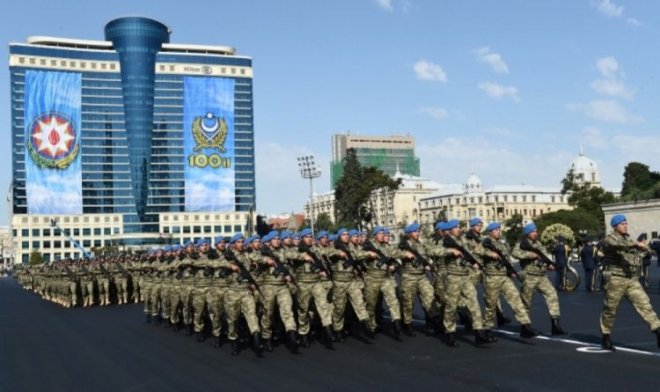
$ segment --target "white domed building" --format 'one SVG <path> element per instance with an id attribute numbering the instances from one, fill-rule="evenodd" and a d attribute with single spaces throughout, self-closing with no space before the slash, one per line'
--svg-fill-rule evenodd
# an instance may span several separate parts
<path id="1" fill-rule="evenodd" d="M 601 187 L 601 182 L 599 170 L 597 164 L 592 159 L 585 157 L 581 147 L 579 156 L 571 163 L 569 170 L 572 170 L 574 174 L 576 182 L 581 185 L 587 183 L 593 187 Z"/>

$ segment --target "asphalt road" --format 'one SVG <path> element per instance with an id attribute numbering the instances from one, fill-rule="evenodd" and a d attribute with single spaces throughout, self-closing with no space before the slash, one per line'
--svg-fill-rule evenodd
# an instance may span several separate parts
<path id="1" fill-rule="evenodd" d="M 382 334 L 370 345 L 350 338 L 330 352 L 318 343 L 296 356 L 281 347 L 259 359 L 248 349 L 236 357 L 230 357 L 228 347 L 214 348 L 211 339 L 202 343 L 163 327 L 144 323 L 141 305 L 65 309 L 41 299 L 33 293 L 22 289 L 11 278 L 0 278 L 0 391 L 142 391 L 343 390 L 441 390 L 490 391 L 496 390 L 551 391 L 608 391 L 612 390 L 655 391 L 660 390 L 660 354 L 654 337 L 627 301 L 622 302 L 612 338 L 620 349 L 614 353 L 600 353 L 588 344 L 599 342 L 598 317 L 602 304 L 602 293 L 586 294 L 582 289 L 573 293 L 560 293 L 563 326 L 570 332 L 565 341 L 543 337 L 525 341 L 517 337 L 515 325 L 498 333 L 499 342 L 484 348 L 474 348 L 472 335 L 462 332 L 458 348 L 448 348 L 437 338 L 423 333 L 421 324 L 417 337 L 398 342 Z M 543 334 L 549 334 L 550 324 L 542 298 L 537 294 L 532 314 L 533 325 Z M 649 293 L 656 310 L 660 310 L 660 295 L 657 285 L 660 269 L 654 266 L 655 286 Z"/>

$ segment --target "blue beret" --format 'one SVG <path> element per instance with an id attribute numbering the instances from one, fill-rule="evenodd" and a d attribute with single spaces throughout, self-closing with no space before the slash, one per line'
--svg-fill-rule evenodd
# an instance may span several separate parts
<path id="1" fill-rule="evenodd" d="M 205 244 L 209 244 L 209 241 L 205 239 L 201 238 L 202 239 L 198 239 L 195 245 L 196 246 L 198 247 L 203 245 Z"/>
<path id="2" fill-rule="evenodd" d="M 248 237 L 246 241 L 245 240 L 246 244 L 247 245 L 253 242 L 259 240 L 260 242 L 261 238 L 259 235 L 254 235 L 249 237 Z"/>
<path id="3" fill-rule="evenodd" d="M 384 234 L 386 234 L 386 235 L 390 234 L 390 232 L 389 228 L 385 227 L 384 230 Z"/>
<path id="4" fill-rule="evenodd" d="M 298 232 L 292 232 L 291 234 L 291 238 L 294 239 L 300 239 L 301 237 L 300 233 Z"/>
<path id="5" fill-rule="evenodd" d="M 317 239 L 320 239 L 324 237 L 328 237 L 329 235 L 328 231 L 322 230 L 321 231 L 317 233 Z"/>
<path id="6" fill-rule="evenodd" d="M 222 242 L 225 241 L 225 237 L 221 236 L 218 236 L 214 238 L 214 243 L 217 244 Z"/>
<path id="7" fill-rule="evenodd" d="M 446 222 L 441 222 L 443 221 L 436 223 L 435 227 L 433 228 L 436 230 L 446 230 Z"/>
<path id="8" fill-rule="evenodd" d="M 451 219 L 453 220 L 449 220 L 446 224 L 445 222 L 444 229 L 447 230 L 451 230 L 457 227 L 459 227 L 460 223 L 461 222 L 457 219 Z"/>
<path id="9" fill-rule="evenodd" d="M 349 236 L 357 236 L 361 233 L 359 231 L 355 229 L 351 229 L 349 232 Z"/>
<path id="10" fill-rule="evenodd" d="M 263 243 L 266 243 L 270 241 L 274 238 L 275 238 L 275 234 L 274 236 L 272 231 L 262 237 L 262 239 L 261 239 Z"/>
<path id="11" fill-rule="evenodd" d="M 337 241 L 336 240 L 338 236 L 335 234 L 331 234 L 333 235 L 329 235 L 328 237 L 331 242 Z"/>
<path id="12" fill-rule="evenodd" d="M 371 234 L 372 236 L 376 236 L 378 234 L 382 232 L 384 233 L 385 232 L 385 228 L 381 226 L 377 226 L 375 227 L 374 227 Z"/>
<path id="13" fill-rule="evenodd" d="M 537 226 L 532 222 L 529 223 L 523 227 L 523 234 L 526 235 L 531 233 L 536 230 L 537 230 Z"/>
<path id="14" fill-rule="evenodd" d="M 486 230 L 487 232 L 501 228 L 501 223 L 497 222 L 491 222 L 486 228 Z"/>
<path id="15" fill-rule="evenodd" d="M 188 241 L 184 243 L 183 246 L 184 248 L 189 246 L 193 246 L 194 245 L 192 241 Z"/>
<path id="16" fill-rule="evenodd" d="M 161 249 L 156 249 L 156 251 L 171 252 L 172 250 L 172 246 L 168 245 L 166 246 L 165 246 Z"/>
<path id="17" fill-rule="evenodd" d="M 280 236 L 281 239 L 284 240 L 288 238 L 292 238 L 292 233 L 288 231 L 283 231 Z"/>
<path id="18" fill-rule="evenodd" d="M 348 230 L 345 228 L 341 228 L 337 231 L 336 236 L 338 237 L 342 235 L 344 233 L 348 233 Z"/>
<path id="19" fill-rule="evenodd" d="M 229 242 L 229 244 L 233 244 L 237 241 L 246 239 L 242 233 L 235 233 L 231 238 Z"/>
<path id="20" fill-rule="evenodd" d="M 404 232 L 407 234 L 409 234 L 413 232 L 421 230 L 420 229 L 420 225 L 417 223 L 412 223 L 405 227 Z"/>
<path id="21" fill-rule="evenodd" d="M 482 219 L 478 217 L 474 217 L 469 220 L 469 226 L 472 227 L 477 225 L 483 223 Z"/>
<path id="22" fill-rule="evenodd" d="M 183 248 L 183 246 L 179 244 L 173 246 L 172 251 L 177 252 L 182 250 Z"/>
<path id="23" fill-rule="evenodd" d="M 611 219 L 611 227 L 613 227 L 613 228 L 625 221 L 626 221 L 626 217 L 624 215 L 618 214 L 619 215 L 614 215 Z"/>
<path id="24" fill-rule="evenodd" d="M 312 230 L 309 228 L 304 228 L 300 233 L 300 237 L 310 236 L 313 235 Z"/>
<path id="25" fill-rule="evenodd" d="M 276 230 L 273 230 L 268 233 L 268 234 L 273 236 L 274 239 L 274 237 L 278 237 L 280 236 L 280 232 Z"/>

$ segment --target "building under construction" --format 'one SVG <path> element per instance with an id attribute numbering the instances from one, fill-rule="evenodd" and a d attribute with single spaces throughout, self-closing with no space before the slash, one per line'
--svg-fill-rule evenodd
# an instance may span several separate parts
<path id="1" fill-rule="evenodd" d="M 332 138 L 331 187 L 334 189 L 336 183 L 343 173 L 343 161 L 347 154 L 347 149 L 354 149 L 360 164 L 366 167 L 376 167 L 392 177 L 398 172 L 405 175 L 420 176 L 420 161 L 415 155 L 415 142 L 413 136 L 371 136 L 344 134 L 334 134 Z"/>

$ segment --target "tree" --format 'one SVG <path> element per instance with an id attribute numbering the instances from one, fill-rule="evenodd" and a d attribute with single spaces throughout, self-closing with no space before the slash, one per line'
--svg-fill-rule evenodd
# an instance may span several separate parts
<path id="1" fill-rule="evenodd" d="M 602 204 L 612 203 L 617 200 L 614 195 L 600 187 L 594 186 L 588 182 L 581 182 L 575 175 L 572 168 L 567 173 L 565 178 L 561 181 L 562 185 L 561 193 L 565 195 L 569 193 L 568 204 L 575 207 L 575 214 L 579 214 L 584 217 L 590 214 L 591 218 L 586 218 L 591 222 L 598 221 L 599 225 L 596 231 L 600 233 L 605 231 L 604 218 L 604 214 L 602 210 Z M 569 211 L 568 215 L 572 215 Z"/>
<path id="2" fill-rule="evenodd" d="M 540 232 L 544 231 L 548 227 L 554 224 L 561 223 L 569 227 L 575 233 L 582 233 L 596 237 L 598 237 L 604 233 L 603 220 L 598 218 L 596 215 L 582 208 L 577 208 L 573 210 L 561 210 L 544 214 L 534 220 Z"/>
<path id="3" fill-rule="evenodd" d="M 44 261 L 43 256 L 39 250 L 35 249 L 31 251 L 29 260 L 29 264 L 31 265 L 35 265 L 42 264 Z"/>
<path id="4" fill-rule="evenodd" d="M 522 235 L 523 221 L 523 216 L 520 214 L 514 214 L 511 218 L 506 221 L 505 222 L 506 231 L 504 233 L 505 238 L 508 244 L 512 246 L 520 239 Z"/>
<path id="5" fill-rule="evenodd" d="M 369 200 L 373 191 L 387 186 L 390 190 L 397 190 L 400 184 L 400 180 L 394 180 L 380 170 L 374 167 L 363 167 L 359 162 L 356 154 L 353 149 L 348 149 L 346 158 L 344 158 L 343 167 L 343 174 L 338 180 L 335 187 L 335 221 L 339 227 L 358 227 L 366 216 L 362 208 Z"/>
<path id="6" fill-rule="evenodd" d="M 324 212 L 325 213 L 321 213 L 316 217 L 315 224 L 315 228 L 316 230 L 320 230 L 335 231 L 336 228 L 329 215 L 328 214 Z"/>
<path id="7" fill-rule="evenodd" d="M 624 168 L 624 180 L 622 184 L 621 199 L 625 201 L 632 201 L 656 198 L 660 198 L 660 173 L 650 171 L 649 166 L 638 162 L 631 162 Z"/>

